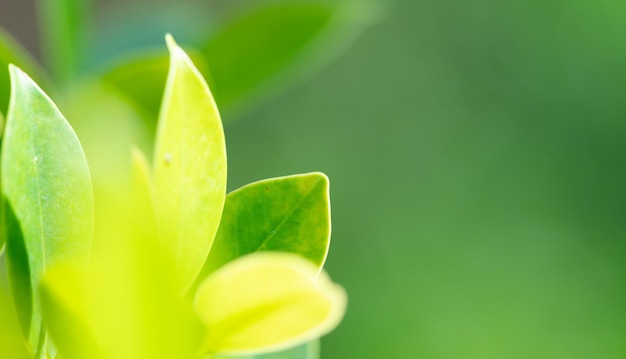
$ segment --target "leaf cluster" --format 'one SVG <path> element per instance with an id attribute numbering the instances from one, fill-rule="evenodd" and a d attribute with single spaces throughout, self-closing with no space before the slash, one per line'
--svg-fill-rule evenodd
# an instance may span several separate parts
<path id="1" fill-rule="evenodd" d="M 194 358 L 254 355 L 286 349 L 278 355 L 294 358 L 310 358 L 316 356 L 314 340 L 336 327 L 345 311 L 345 293 L 321 271 L 329 247 L 330 221 L 327 178 L 319 172 L 256 182 L 226 195 L 226 151 L 220 116 L 209 88 L 187 54 L 168 35 L 167 40 L 171 58 L 151 164 L 141 150 L 128 148 L 130 178 L 111 201 L 97 201 L 104 196 L 92 183 L 89 165 L 78 137 L 54 103 L 26 73 L 11 64 L 10 69 L 12 91 L 2 146 L 2 192 L 7 244 L 6 256 L 13 296 L 29 355 L 36 358 Z"/>
<path id="2" fill-rule="evenodd" d="M 356 2 L 263 2 L 222 22 L 192 25 L 197 36 L 184 38 L 187 52 L 168 38 L 169 55 L 161 46 L 121 52 L 122 45 L 103 55 L 104 61 L 89 56 L 95 52 L 94 23 L 89 21 L 89 2 L 80 0 L 38 0 L 45 66 L 40 66 L 11 36 L 0 28 L 0 66 L 11 70 L 0 72 L 0 123 L 7 124 L 2 137 L 1 176 L 2 191 L 0 255 L 5 255 L 15 314 L 0 290 L 0 357 L 15 358 L 294 358 L 318 358 L 318 337 L 335 328 L 345 311 L 345 293 L 322 272 L 331 235 L 327 177 L 319 172 L 262 180 L 226 194 L 226 154 L 219 105 L 230 117 L 305 76 L 337 54 L 372 20 L 372 8 Z M 21 344 L 18 326 L 27 345 Z M 46 93 L 57 99 L 55 104 Z"/>

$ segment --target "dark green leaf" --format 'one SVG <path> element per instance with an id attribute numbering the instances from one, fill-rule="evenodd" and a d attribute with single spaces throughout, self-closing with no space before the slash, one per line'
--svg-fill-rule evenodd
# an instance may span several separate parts
<path id="1" fill-rule="evenodd" d="M 226 263 L 243 255 L 259 251 L 278 251 L 294 253 L 305 257 L 321 268 L 325 260 L 330 240 L 330 218 L 329 185 L 327 177 L 321 173 L 311 173 L 264 180 L 250 184 L 228 194 L 226 200 L 219 229 L 200 278 L 203 278 Z"/>

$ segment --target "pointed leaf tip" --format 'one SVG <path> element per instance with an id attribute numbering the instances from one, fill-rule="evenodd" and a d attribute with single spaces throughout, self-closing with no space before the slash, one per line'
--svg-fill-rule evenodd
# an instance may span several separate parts
<path id="1" fill-rule="evenodd" d="M 171 34 L 167 34 L 165 37 L 166 44 L 171 57 L 171 63 L 174 64 L 179 62 L 177 61 L 185 61 L 186 65 L 190 67 L 197 72 L 197 71 L 191 60 L 185 51 L 180 47 Z M 198 76 L 202 77 L 201 76 L 198 72 Z"/>
<path id="2" fill-rule="evenodd" d="M 178 46 L 176 42 L 171 33 L 167 33 L 165 36 L 166 45 L 170 51 Z"/>
<path id="3" fill-rule="evenodd" d="M 182 292 L 186 292 L 195 280 L 208 254 L 219 223 L 225 198 L 226 184 L 226 153 L 224 137 L 220 116 L 217 107 L 207 84 L 188 56 L 175 42 L 169 34 L 166 39 L 171 56 L 170 67 L 159 118 L 153 163 L 153 199 L 160 242 L 175 258 Z"/>
<path id="4" fill-rule="evenodd" d="M 268 179 L 249 184 L 232 192 L 227 195 L 220 225 L 211 251 L 199 278 L 204 279 L 213 271 L 238 257 L 255 252 L 273 251 L 294 253 L 308 259 L 317 265 L 320 271 L 324 263 L 329 249 L 331 230 L 331 221 L 328 176 L 319 172 L 308 173 Z"/>
<path id="5" fill-rule="evenodd" d="M 11 82 L 11 88 L 14 89 L 19 86 L 22 87 L 25 83 L 30 85 L 34 83 L 30 77 L 22 70 L 17 66 L 13 64 L 9 64 L 8 69 L 9 67 L 9 71 Z M 12 91 L 13 94 L 16 91 Z M 16 96 L 11 96 L 12 98 Z"/>

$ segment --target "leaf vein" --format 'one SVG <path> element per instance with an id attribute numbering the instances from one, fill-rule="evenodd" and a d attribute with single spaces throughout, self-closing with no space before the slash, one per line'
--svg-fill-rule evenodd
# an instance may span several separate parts
<path id="1" fill-rule="evenodd" d="M 275 230 L 268 235 L 259 246 L 256 251 L 257 252 L 262 250 L 266 248 L 267 244 L 272 240 L 281 229 L 284 224 L 290 219 L 295 211 L 301 206 L 304 201 L 310 197 L 319 184 L 320 180 L 318 180 L 315 184 L 311 186 L 311 189 L 307 191 L 307 192 L 298 202 L 292 209 L 282 220 Z"/>

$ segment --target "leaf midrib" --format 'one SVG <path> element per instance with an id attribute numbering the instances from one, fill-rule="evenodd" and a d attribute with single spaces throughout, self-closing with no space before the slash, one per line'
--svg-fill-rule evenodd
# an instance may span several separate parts
<path id="1" fill-rule="evenodd" d="M 317 187 L 320 181 L 319 178 L 311 187 L 306 193 L 281 221 L 274 231 L 262 241 L 258 247 L 254 252 L 258 252 L 264 250 L 268 242 L 272 240 L 281 229 L 284 224 L 291 218 L 293 214 L 302 204 L 307 199 L 308 199 Z"/>

